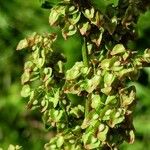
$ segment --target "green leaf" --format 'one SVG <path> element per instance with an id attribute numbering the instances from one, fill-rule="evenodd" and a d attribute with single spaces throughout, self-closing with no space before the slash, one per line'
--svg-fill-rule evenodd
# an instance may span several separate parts
<path id="1" fill-rule="evenodd" d="M 95 11 L 93 7 L 89 8 L 91 9 L 85 9 L 84 13 L 83 11 L 84 16 L 90 20 L 94 17 L 94 15 Z"/>
<path id="2" fill-rule="evenodd" d="M 91 103 L 91 107 L 95 109 L 100 107 L 100 106 L 104 104 L 101 102 L 101 98 L 100 95 L 96 95 L 92 94 L 91 100 L 92 102 Z"/>
<path id="3" fill-rule="evenodd" d="M 86 79 L 80 86 L 81 88 L 89 93 L 91 93 L 96 89 L 100 82 L 102 78 L 100 75 L 96 75 L 91 79 Z"/>
<path id="4" fill-rule="evenodd" d="M 125 107 L 129 105 L 135 100 L 136 94 L 136 90 L 134 86 L 130 86 L 130 87 L 120 90 L 120 98 L 121 104 L 124 108 Z"/>
<path id="5" fill-rule="evenodd" d="M 107 87 L 106 87 L 102 89 L 101 88 L 101 92 L 107 95 L 109 95 L 112 89 L 113 88 L 109 86 Z"/>
<path id="6" fill-rule="evenodd" d="M 8 150 L 17 150 L 21 149 L 21 146 L 17 145 L 15 146 L 11 144 L 10 144 L 8 148 Z"/>
<path id="7" fill-rule="evenodd" d="M 53 105 L 54 109 L 57 105 L 59 101 L 59 88 L 54 95 L 54 97 L 52 97 L 48 100 L 53 103 Z"/>
<path id="8" fill-rule="evenodd" d="M 112 112 L 111 116 L 110 120 L 108 120 L 108 125 L 112 128 L 116 127 L 114 126 L 124 121 L 125 117 L 124 115 L 124 111 L 121 109 L 116 110 L 118 111 L 114 110 L 113 113 Z"/>
<path id="9" fill-rule="evenodd" d="M 103 34 L 104 33 L 104 29 L 102 28 L 100 28 L 100 32 L 92 34 L 90 37 L 92 42 L 95 43 L 97 47 L 99 47 L 101 43 Z"/>
<path id="10" fill-rule="evenodd" d="M 69 19 L 69 23 L 73 25 L 77 24 L 79 21 L 81 16 L 81 12 L 80 12 L 73 14 L 71 19 L 70 17 Z"/>
<path id="11" fill-rule="evenodd" d="M 143 56 L 142 57 L 142 62 L 145 63 L 143 62 L 150 63 L 150 49 L 146 49 L 144 52 Z"/>
<path id="12" fill-rule="evenodd" d="M 80 70 L 82 69 L 84 65 L 83 66 L 83 62 L 76 62 L 74 66 L 69 70 L 67 70 L 66 75 L 66 80 L 73 80 L 79 77 L 81 74 Z"/>
<path id="13" fill-rule="evenodd" d="M 92 132 L 87 132 L 89 133 L 84 133 L 82 137 L 83 143 L 85 144 L 89 142 L 91 135 L 92 137 Z"/>
<path id="14" fill-rule="evenodd" d="M 97 137 L 100 141 L 104 142 L 106 140 L 108 131 L 109 130 L 108 126 L 105 126 L 105 129 L 103 131 L 99 131 L 97 135 Z"/>
<path id="15" fill-rule="evenodd" d="M 21 83 L 23 84 L 29 81 L 30 79 L 30 75 L 29 71 L 26 71 L 22 74 L 21 79 Z"/>
<path id="16" fill-rule="evenodd" d="M 96 139 L 96 141 L 89 144 L 85 145 L 86 149 L 90 149 L 88 150 L 93 149 L 99 148 L 101 142 L 97 140 L 97 138 L 91 137 L 95 140 Z M 91 138 L 91 140 L 92 140 L 92 139 Z"/>
<path id="17" fill-rule="evenodd" d="M 43 58 L 38 58 L 36 62 L 36 64 L 38 68 L 42 68 L 45 62 L 45 59 Z"/>
<path id="18" fill-rule="evenodd" d="M 77 118 L 79 118 L 83 116 L 84 112 L 84 107 L 81 105 L 79 105 L 73 108 L 71 108 L 70 114 L 76 117 Z"/>
<path id="19" fill-rule="evenodd" d="M 27 39 L 22 39 L 24 40 L 21 40 L 17 46 L 16 50 L 21 50 L 28 47 L 29 46 L 28 43 Z"/>
<path id="20" fill-rule="evenodd" d="M 63 35 L 64 39 L 67 39 L 68 36 L 70 36 L 74 35 L 77 31 L 77 29 L 75 25 L 70 24 L 66 24 L 62 30 L 62 37 Z"/>
<path id="21" fill-rule="evenodd" d="M 63 110 L 59 110 L 51 109 L 49 111 L 49 116 L 52 123 L 55 122 L 53 123 L 57 123 L 61 121 L 67 121 L 63 119 L 65 118 L 64 117 L 65 115 Z"/>
<path id="22" fill-rule="evenodd" d="M 131 75 L 130 76 L 128 75 L 132 73 L 136 70 L 135 69 L 133 66 L 132 68 L 122 69 L 119 73 L 118 71 L 118 76 L 122 78 L 125 77 L 123 78 L 127 77 L 130 77 Z"/>
<path id="23" fill-rule="evenodd" d="M 51 26 L 56 24 L 57 22 L 60 18 L 60 17 L 65 15 L 65 6 L 56 6 L 52 8 L 50 14 L 49 18 L 49 22 Z"/>
<path id="24" fill-rule="evenodd" d="M 110 35 L 113 35 L 114 31 L 115 32 L 117 25 L 117 23 L 118 21 L 116 16 L 112 17 L 114 18 L 108 19 L 110 18 L 105 18 L 105 26 L 104 24 L 105 28 L 106 29 L 107 29 Z"/>
<path id="25" fill-rule="evenodd" d="M 21 96 L 24 97 L 28 97 L 30 94 L 30 86 L 27 84 L 23 86 L 21 92 Z"/>
<path id="26" fill-rule="evenodd" d="M 34 66 L 32 65 L 34 65 L 32 61 L 27 61 L 26 63 L 25 61 L 24 68 L 26 70 L 30 69 L 29 70 Z"/>
<path id="27" fill-rule="evenodd" d="M 108 59 L 105 59 L 101 62 L 101 66 L 104 70 L 105 69 L 109 70 L 110 65 L 110 61 L 112 60 Z"/>
<path id="28" fill-rule="evenodd" d="M 102 69 L 106 70 L 110 70 L 114 67 L 112 66 L 115 65 L 116 61 L 118 65 L 118 57 L 114 57 L 116 56 L 113 57 L 108 59 L 103 59 L 100 64 Z"/>
<path id="29" fill-rule="evenodd" d="M 95 25 L 99 28 L 101 28 L 104 21 L 103 16 L 98 10 L 95 14 L 95 17 L 91 19 L 91 23 Z"/>
<path id="30" fill-rule="evenodd" d="M 129 143 L 132 144 L 134 143 L 135 139 L 135 135 L 133 130 L 130 130 L 129 133 Z"/>
<path id="31" fill-rule="evenodd" d="M 111 95 L 113 96 L 107 96 L 107 98 L 105 102 L 106 105 L 111 104 L 115 104 L 117 102 L 116 95 Z"/>
<path id="32" fill-rule="evenodd" d="M 57 147 L 60 148 L 64 143 L 64 137 L 63 136 L 59 136 L 57 139 Z"/>
<path id="33" fill-rule="evenodd" d="M 104 131 L 105 127 L 106 128 L 104 124 L 101 123 L 98 128 L 99 133 L 100 132 Z"/>
<path id="34" fill-rule="evenodd" d="M 86 119 L 85 117 L 81 126 L 82 129 L 85 129 L 91 125 L 91 119 L 93 118 L 94 112 L 95 111 L 92 111 L 88 113 L 86 117 Z"/>
<path id="35" fill-rule="evenodd" d="M 125 48 L 122 44 L 119 44 L 115 45 L 115 46 L 111 52 L 111 55 L 121 54 L 126 52 L 126 49 Z"/>
<path id="36" fill-rule="evenodd" d="M 108 72 L 106 72 L 104 76 L 104 86 L 109 87 L 107 86 L 112 86 L 112 84 L 115 80 L 116 79 L 115 75 L 112 74 Z"/>
<path id="37" fill-rule="evenodd" d="M 79 24 L 79 29 L 81 34 L 84 35 L 88 35 L 88 31 L 90 30 L 91 26 L 89 23 L 90 22 L 87 22 Z"/>

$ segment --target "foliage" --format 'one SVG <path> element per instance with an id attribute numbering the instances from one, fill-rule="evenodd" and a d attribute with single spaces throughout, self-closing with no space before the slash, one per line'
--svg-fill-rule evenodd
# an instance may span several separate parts
<path id="1" fill-rule="evenodd" d="M 41 122 L 40 114 L 36 111 L 29 111 L 25 106 L 27 99 L 20 99 L 20 81 L 19 77 L 22 70 L 22 62 L 26 61 L 27 51 L 23 51 L 19 53 L 15 51 L 18 40 L 34 31 L 39 33 L 44 32 L 49 32 L 51 29 L 48 24 L 48 20 L 46 19 L 49 13 L 49 10 L 44 10 L 39 7 L 40 6 L 37 0 L 28 0 L 24 1 L 16 0 L 8 1 L 10 0 L 0 1 L 0 31 L 0 53 L 1 51 L 0 58 L 0 115 L 0 145 L 4 150 L 7 149 L 10 143 L 22 145 L 23 149 L 31 149 L 33 150 L 42 149 L 43 145 L 50 139 L 51 132 L 48 128 L 47 130 L 43 129 L 43 125 Z M 137 82 L 131 84 L 136 86 L 137 95 L 136 100 L 137 105 L 134 111 L 134 118 L 133 122 L 136 130 L 136 138 L 135 143 L 131 145 L 125 143 L 119 148 L 122 150 L 137 150 L 150 149 L 150 143 L 149 145 L 150 135 L 150 119 L 149 115 L 150 111 L 149 109 L 150 103 L 149 98 L 150 80 L 150 72 L 148 68 L 141 71 Z M 62 50 L 68 61 L 65 64 L 65 69 L 70 69 L 74 65 L 76 61 L 81 61 L 81 38 L 77 35 L 73 36 L 69 38 L 64 42 L 60 34 L 58 34 L 58 37 L 53 47 L 55 49 Z M 133 43 L 129 42 L 129 46 L 137 50 L 143 51 L 145 48 L 150 47 L 149 36 L 150 26 L 149 22 L 150 14 L 148 9 L 145 13 L 141 13 L 140 17 L 136 26 L 137 33 L 138 31 L 138 37 Z M 68 94 L 69 99 L 73 102 L 77 102 L 82 100 L 82 97 L 78 97 Z M 98 6 L 99 2 L 95 1 L 96 5 L 92 4 L 99 10 Z M 149 5 L 149 1 L 143 1 L 147 6 L 147 9 Z M 51 1 L 49 2 L 54 2 L 55 0 Z"/>
<path id="2" fill-rule="evenodd" d="M 31 33 L 35 30 L 39 32 L 47 32 L 49 27 L 46 14 L 50 13 L 45 10 L 40 9 L 40 4 L 35 0 L 30 1 L 30 0 L 23 1 L 17 0 L 12 0 L 11 2 L 8 0 L 0 1 L 0 61 L 0 146 L 5 150 L 7 149 L 10 143 L 17 145 L 21 145 L 27 149 L 42 149 L 43 145 L 47 140 L 45 137 L 48 136 L 41 122 L 40 118 L 36 112 L 32 112 L 26 109 L 25 100 L 22 99 L 20 95 L 21 86 L 20 85 L 20 76 L 22 72 L 23 62 L 25 58 L 25 53 L 17 53 L 15 49 L 17 44 L 20 39 L 27 35 Z"/>
<path id="3" fill-rule="evenodd" d="M 8 150 L 17 150 L 21 149 L 21 146 L 17 145 L 13 146 L 15 145 L 10 144 L 8 148 Z M 1 147 L 0 149 L 2 150 Z"/>
<path id="4" fill-rule="evenodd" d="M 59 49 L 55 49 L 55 42 L 58 37 L 54 34 L 48 34 L 40 35 L 36 33 L 29 37 L 22 40 L 17 46 L 17 50 L 28 48 L 30 52 L 28 59 L 24 66 L 24 72 L 22 76 L 22 81 L 23 87 L 21 93 L 23 97 L 29 97 L 28 107 L 33 109 L 37 108 L 41 111 L 45 127 L 51 129 L 56 130 L 55 136 L 44 146 L 46 150 L 58 149 L 117 149 L 120 144 L 125 140 L 130 143 L 133 143 L 135 138 L 132 120 L 132 113 L 136 100 L 136 91 L 134 85 L 128 85 L 128 82 L 137 80 L 139 72 L 142 68 L 149 65 L 150 61 L 150 50 L 148 49 L 141 51 L 139 49 L 135 50 L 128 44 L 136 40 L 137 35 L 135 26 L 141 13 L 147 9 L 147 5 L 138 0 L 134 1 L 130 1 L 126 0 L 122 1 L 105 1 L 97 8 L 95 3 L 73 0 L 65 0 L 54 5 L 51 9 L 49 20 L 51 26 L 59 26 L 62 30 L 62 35 L 66 41 L 71 36 L 78 34 L 82 40 L 82 61 L 76 62 L 72 68 L 66 70 L 65 66 L 66 58 Z"/>

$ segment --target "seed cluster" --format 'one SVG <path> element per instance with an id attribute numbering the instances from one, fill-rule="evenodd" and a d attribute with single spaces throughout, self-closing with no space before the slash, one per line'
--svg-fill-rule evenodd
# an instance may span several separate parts
<path id="1" fill-rule="evenodd" d="M 136 101 L 136 90 L 134 86 L 129 84 L 129 81 L 133 81 L 137 80 L 139 72 L 142 68 L 149 65 L 150 61 L 150 48 L 142 52 L 137 50 L 133 50 L 128 47 L 128 40 L 134 40 L 136 36 L 135 27 L 139 14 L 141 10 L 140 3 L 135 3 L 131 0 L 113 1 L 110 3 L 105 3 L 105 9 L 97 8 L 93 3 L 88 0 L 86 4 L 81 0 L 64 0 L 51 8 L 49 20 L 51 26 L 59 26 L 62 30 L 62 35 L 66 41 L 69 36 L 72 36 L 78 33 L 83 40 L 83 45 L 81 49 L 82 53 L 83 61 L 76 62 L 72 68 L 68 70 L 63 69 L 66 61 L 65 56 L 56 49 L 54 44 L 57 39 L 56 34 L 48 34 L 40 35 L 36 33 L 29 37 L 20 41 L 16 50 L 21 50 L 25 48 L 29 49 L 30 53 L 27 61 L 24 66 L 24 72 L 21 79 L 23 86 L 21 93 L 23 97 L 29 97 L 28 107 L 33 109 L 37 108 L 41 111 L 44 123 L 46 128 L 55 130 L 56 134 L 45 146 L 46 150 L 87 150 L 92 149 L 96 150 L 105 149 L 109 149 L 116 150 L 123 141 L 133 143 L 135 138 L 132 114 Z M 72 98 L 76 99 L 73 102 Z"/>

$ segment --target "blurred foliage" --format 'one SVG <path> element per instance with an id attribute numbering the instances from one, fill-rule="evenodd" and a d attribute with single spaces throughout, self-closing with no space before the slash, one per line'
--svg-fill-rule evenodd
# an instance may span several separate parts
<path id="1" fill-rule="evenodd" d="M 27 35 L 35 31 L 43 33 L 44 32 L 48 32 L 51 30 L 48 23 L 49 10 L 41 9 L 40 4 L 38 0 L 28 0 L 24 1 L 16 0 L 6 0 L 0 2 L 0 147 L 7 148 L 10 143 L 15 144 L 22 145 L 25 149 L 38 150 L 43 149 L 44 142 L 49 140 L 50 136 L 49 132 L 48 134 L 41 123 L 38 112 L 31 112 L 26 109 L 26 102 L 23 101 L 20 96 L 20 75 L 22 71 L 22 65 L 25 59 L 23 56 L 23 53 L 20 54 L 15 51 L 18 41 Z M 140 77 L 137 83 L 134 83 L 136 86 L 138 94 L 137 97 L 137 106 L 134 115 L 134 123 L 136 130 L 136 142 L 132 145 L 128 145 L 124 144 L 121 148 L 123 150 L 137 150 L 150 149 L 150 142 L 149 144 L 150 136 L 150 108 L 149 110 L 150 104 L 149 97 L 150 87 L 150 69 L 146 69 L 141 72 Z M 149 37 L 150 29 L 150 9 L 146 13 L 142 14 L 138 22 L 137 29 L 140 37 L 135 43 L 131 43 L 131 46 L 140 48 L 142 50 L 150 46 L 150 41 Z M 66 68 L 70 68 L 74 64 L 75 60 L 80 60 L 78 50 L 80 46 L 80 41 L 76 43 L 78 37 L 74 37 L 66 41 L 60 40 L 59 43 L 70 61 L 66 64 Z"/>
<path id="2" fill-rule="evenodd" d="M 141 72 L 140 77 L 137 83 L 134 83 L 136 87 L 137 93 L 137 105 L 134 114 L 134 123 L 136 131 L 136 139 L 134 144 L 129 146 L 128 146 L 125 144 L 123 145 L 121 149 L 126 150 L 137 150 L 150 149 L 150 142 L 149 144 L 150 136 L 150 118 L 149 113 L 150 115 L 150 108 L 149 110 L 150 104 L 150 100 L 149 102 L 150 94 L 149 96 L 150 88 L 150 68 L 147 68 L 142 71 Z M 139 40 L 138 38 L 135 44 L 134 42 L 136 48 L 139 47 L 137 48 L 143 49 L 147 47 L 150 47 L 149 35 L 150 31 L 150 10 L 148 9 L 146 13 L 142 14 L 141 15 L 138 21 L 137 28 L 139 36 Z"/>
<path id="3" fill-rule="evenodd" d="M 27 148 L 32 149 L 42 149 L 43 139 L 44 141 L 43 135 L 45 135 L 44 127 L 40 123 L 37 113 L 31 113 L 27 110 L 24 102 L 20 96 L 20 74 L 22 70 L 22 65 L 24 58 L 21 53 L 20 55 L 16 53 L 16 46 L 20 38 L 22 38 L 28 34 L 29 34 L 35 30 L 39 32 L 48 32 L 49 26 L 47 21 L 48 11 L 40 9 L 40 5 L 39 1 L 35 0 L 30 1 L 30 0 L 25 1 L 15 0 L 10 1 L 6 0 L 4 1 L 0 1 L 0 88 L 0 147 L 7 148 L 9 144 L 18 144 L 22 145 Z"/>

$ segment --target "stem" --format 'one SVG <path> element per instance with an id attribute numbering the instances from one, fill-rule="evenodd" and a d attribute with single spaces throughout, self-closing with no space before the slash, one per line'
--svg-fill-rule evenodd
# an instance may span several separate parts
<path id="1" fill-rule="evenodd" d="M 87 67 L 89 66 L 88 59 L 87 51 L 87 47 L 86 38 L 84 36 L 84 40 L 82 48 L 82 57 L 84 65 Z"/>
<path id="2" fill-rule="evenodd" d="M 86 118 L 89 113 L 90 111 L 90 106 L 91 102 L 90 99 L 87 98 L 87 100 L 84 96 L 85 102 L 85 116 Z"/>
<path id="3" fill-rule="evenodd" d="M 85 36 L 84 39 L 82 49 L 82 57 L 85 68 L 86 67 L 90 66 L 89 65 L 88 59 L 87 48 L 87 44 Z M 84 96 L 85 104 L 85 118 L 87 116 L 90 110 L 90 103 L 89 99 L 86 98 L 86 96 Z"/>

